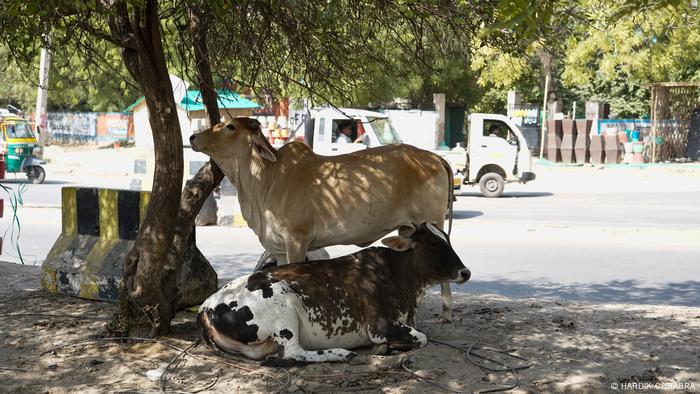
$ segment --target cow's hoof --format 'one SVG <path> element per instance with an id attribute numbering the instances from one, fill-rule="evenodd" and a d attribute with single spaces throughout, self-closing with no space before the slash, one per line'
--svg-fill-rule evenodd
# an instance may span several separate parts
<path id="1" fill-rule="evenodd" d="M 451 320 L 447 317 L 443 316 L 439 316 L 436 320 L 436 323 L 442 324 L 446 324 L 451 322 Z"/>
<path id="2" fill-rule="evenodd" d="M 364 364 L 366 363 L 364 359 L 359 354 L 354 352 L 350 352 L 349 354 L 345 356 L 345 362 L 352 365 L 357 365 Z"/>

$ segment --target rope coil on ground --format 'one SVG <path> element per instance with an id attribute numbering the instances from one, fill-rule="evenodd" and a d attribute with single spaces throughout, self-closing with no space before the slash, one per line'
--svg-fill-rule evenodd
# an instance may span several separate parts
<path id="1" fill-rule="evenodd" d="M 511 352 L 475 346 L 480 340 L 478 337 L 466 350 L 458 346 L 437 340 L 429 339 L 430 343 L 446 346 L 465 353 L 466 359 L 471 363 L 481 369 L 493 372 L 511 372 L 515 377 L 515 381 L 512 385 L 505 387 L 499 387 L 488 389 L 474 391 L 474 393 L 491 393 L 511 390 L 515 388 L 519 385 L 519 378 L 516 372 L 532 367 L 533 363 L 526 359 Z M 442 390 L 454 393 L 468 393 L 469 391 L 456 390 L 436 382 L 432 379 L 421 376 L 407 366 L 407 364 L 413 354 L 409 354 L 401 359 L 400 365 L 402 369 L 423 381 Z M 520 360 L 525 362 L 525 365 L 508 365 L 492 358 L 486 356 L 482 354 L 474 353 L 473 350 L 480 350 L 486 352 L 492 352 Z M 472 359 L 471 355 L 476 357 L 502 366 L 504 368 L 494 368 L 478 362 Z"/>

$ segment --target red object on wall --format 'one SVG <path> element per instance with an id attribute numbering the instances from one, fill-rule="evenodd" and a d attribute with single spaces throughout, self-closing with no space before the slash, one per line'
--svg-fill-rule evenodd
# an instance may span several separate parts
<path id="1" fill-rule="evenodd" d="M 4 179 L 5 178 L 6 166 L 4 159 L 3 159 L 1 160 L 0 161 L 0 179 Z M 3 216 L 1 215 L 0 215 L 1 218 Z M 2 201 L 1 199 L 0 201 Z"/>

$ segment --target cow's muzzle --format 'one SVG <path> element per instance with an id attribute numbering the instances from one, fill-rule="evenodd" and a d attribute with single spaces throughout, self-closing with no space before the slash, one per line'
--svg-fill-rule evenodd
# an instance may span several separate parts
<path id="1" fill-rule="evenodd" d="M 464 283 L 470 279 L 471 275 L 471 273 L 469 269 L 465 268 L 459 270 L 457 274 L 457 279 L 454 281 L 459 284 L 460 284 Z"/>
<path id="2" fill-rule="evenodd" d="M 190 141 L 190 145 L 193 151 L 198 152 L 199 152 L 199 150 L 195 142 L 196 138 L 196 136 L 194 133 L 192 136 L 191 134 L 189 141 Z"/>

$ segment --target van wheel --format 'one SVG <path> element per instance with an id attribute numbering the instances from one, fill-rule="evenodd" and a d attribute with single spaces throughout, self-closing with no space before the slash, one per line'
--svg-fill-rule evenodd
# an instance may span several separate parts
<path id="1" fill-rule="evenodd" d="M 504 189 L 504 180 L 502 176 L 497 173 L 491 172 L 482 176 L 479 182 L 480 189 L 481 193 L 484 197 L 489 197 L 493 198 L 498 197 L 503 193 Z"/>
<path id="2" fill-rule="evenodd" d="M 34 184 L 40 184 L 44 182 L 46 174 L 45 175 L 45 170 L 40 166 L 31 166 L 33 167 L 28 167 L 27 172 L 27 177 L 30 182 Z"/>

